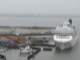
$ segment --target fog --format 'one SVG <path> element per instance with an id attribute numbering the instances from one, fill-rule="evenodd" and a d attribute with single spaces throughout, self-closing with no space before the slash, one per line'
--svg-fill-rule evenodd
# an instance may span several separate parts
<path id="1" fill-rule="evenodd" d="M 58 23 L 62 23 L 64 20 L 68 20 L 66 18 L 66 16 L 80 16 L 80 6 L 79 8 L 80 4 L 80 0 L 0 0 L 0 15 L 7 15 L 5 16 L 0 16 L 0 26 L 54 26 L 58 24 Z M 40 14 L 41 16 L 44 15 L 55 15 L 52 17 L 17 17 L 11 16 L 10 18 L 10 15 L 27 15 L 29 14 L 35 15 Z M 73 23 L 77 26 L 79 26 L 80 24 L 79 25 L 80 19 L 80 17 L 70 17 L 73 19 Z M 54 17 L 57 16 L 62 16 L 63 14 L 63 17 Z"/>
<path id="2" fill-rule="evenodd" d="M 56 15 L 80 15 L 80 6 L 79 8 L 80 4 L 80 0 L 0 0 L 0 14 L 46 14 L 44 15 L 48 14 L 49 16 L 49 14 Z"/>

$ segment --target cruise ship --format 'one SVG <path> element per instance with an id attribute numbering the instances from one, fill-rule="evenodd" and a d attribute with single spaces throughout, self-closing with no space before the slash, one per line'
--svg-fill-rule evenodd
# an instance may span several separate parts
<path id="1" fill-rule="evenodd" d="M 73 47 L 77 44 L 78 40 L 78 33 L 75 26 L 72 25 L 72 20 L 70 18 L 69 21 L 64 22 L 64 23 L 57 26 L 56 25 L 55 33 L 53 37 L 55 44 L 57 49 L 63 50 L 68 49 Z"/>

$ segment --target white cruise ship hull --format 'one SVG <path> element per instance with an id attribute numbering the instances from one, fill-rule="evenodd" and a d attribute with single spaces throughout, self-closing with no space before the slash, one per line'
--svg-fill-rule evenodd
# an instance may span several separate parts
<path id="1" fill-rule="evenodd" d="M 68 41 L 64 42 L 56 40 L 54 40 L 56 47 L 57 48 L 62 49 L 60 50 L 68 49 L 73 47 L 77 44 L 78 40 L 78 35 L 74 36 L 76 37 L 72 37 L 72 39 Z"/>
<path id="2" fill-rule="evenodd" d="M 74 25 L 73 27 L 71 23 L 70 25 L 67 21 L 66 23 L 60 25 L 56 27 L 54 36 L 53 37 L 56 47 L 57 48 L 61 49 L 62 50 L 74 47 L 77 43 L 79 41 L 77 41 L 79 36 L 78 32 L 75 27 Z"/>

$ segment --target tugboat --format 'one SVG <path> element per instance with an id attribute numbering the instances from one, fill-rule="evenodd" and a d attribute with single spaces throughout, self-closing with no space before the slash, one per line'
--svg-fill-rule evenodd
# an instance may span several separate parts
<path id="1" fill-rule="evenodd" d="M 58 25 L 55 30 L 55 34 L 53 36 L 54 41 L 57 49 L 62 50 L 66 50 L 71 48 L 75 46 L 78 40 L 78 34 L 76 29 L 75 26 L 72 25 L 72 19 L 68 19 L 70 20 L 63 23 L 65 24 Z"/>

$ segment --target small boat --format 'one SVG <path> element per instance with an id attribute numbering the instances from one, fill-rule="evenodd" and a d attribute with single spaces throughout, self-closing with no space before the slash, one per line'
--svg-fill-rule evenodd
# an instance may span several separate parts
<path id="1" fill-rule="evenodd" d="M 65 22 L 65 23 L 57 26 L 55 30 L 55 34 L 53 36 L 54 41 L 57 49 L 63 50 L 71 48 L 75 46 L 78 40 L 78 33 L 75 27 L 73 26 L 72 25 L 72 21 L 70 19 L 69 22 Z"/>
<path id="2" fill-rule="evenodd" d="M 25 48 L 21 48 L 20 51 L 20 55 L 23 54 L 28 54 L 32 53 L 32 48 L 31 50 L 30 46 L 26 46 Z"/>

